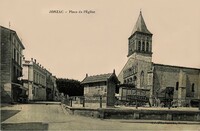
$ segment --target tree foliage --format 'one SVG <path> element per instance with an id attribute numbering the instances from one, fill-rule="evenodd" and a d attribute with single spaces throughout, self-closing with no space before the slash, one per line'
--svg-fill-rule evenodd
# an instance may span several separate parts
<path id="1" fill-rule="evenodd" d="M 83 86 L 82 86 L 80 81 L 72 79 L 59 78 L 56 80 L 57 86 L 57 87 L 60 93 L 64 93 L 65 95 L 74 96 L 83 96 Z"/>

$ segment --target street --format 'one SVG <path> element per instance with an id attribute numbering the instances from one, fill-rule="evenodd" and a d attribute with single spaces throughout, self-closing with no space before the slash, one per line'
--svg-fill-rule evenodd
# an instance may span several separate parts
<path id="1" fill-rule="evenodd" d="M 136 123 L 131 120 L 116 120 L 110 119 L 104 120 L 86 117 L 70 115 L 65 111 L 63 109 L 59 103 L 51 102 L 53 103 L 43 103 L 27 104 L 23 104 L 8 106 L 1 107 L 1 113 L 2 118 L 1 125 L 1 130 L 57 130 L 111 130 L 200 130 L 200 125 L 194 124 L 162 124 L 140 123 Z M 13 112 L 9 114 L 8 112 Z"/>

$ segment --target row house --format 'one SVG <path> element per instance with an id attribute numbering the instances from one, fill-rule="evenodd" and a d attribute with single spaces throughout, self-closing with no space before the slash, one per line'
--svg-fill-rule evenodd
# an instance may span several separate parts
<path id="1" fill-rule="evenodd" d="M 1 103 L 7 103 L 23 101 L 28 99 L 29 100 L 58 100 L 58 92 L 56 84 L 56 77 L 33 59 L 29 60 L 25 60 L 24 56 L 23 55 L 23 51 L 25 48 L 22 42 L 15 31 L 5 27 L 1 26 L 0 27 L 0 75 L 1 99 Z"/>
<path id="2" fill-rule="evenodd" d="M 21 96 L 25 96 L 26 95 L 25 93 L 27 89 L 23 87 L 20 80 L 22 76 L 22 63 L 23 51 L 25 48 L 22 42 L 15 31 L 5 27 L 1 26 L 0 27 L 0 77 L 1 97 L 1 102 L 4 103 L 14 102 L 18 101 Z"/>
<path id="3" fill-rule="evenodd" d="M 23 85 L 24 87 L 28 88 L 28 93 L 27 91 L 28 99 L 28 100 L 32 101 L 33 100 L 57 100 L 56 97 L 57 95 L 58 97 L 58 92 L 56 82 L 56 77 L 51 74 L 53 73 L 50 72 L 38 63 L 37 63 L 36 59 L 26 60 L 24 58 L 23 63 L 23 79 L 22 77 Z"/>
<path id="4" fill-rule="evenodd" d="M 28 96 L 28 100 L 46 100 L 46 69 L 44 69 L 40 64 L 36 62 L 37 61 L 32 59 L 30 60 L 25 60 L 24 58 L 23 63 L 23 76 L 22 80 L 23 82 L 23 86 L 27 88 L 28 90 L 27 94 Z"/>
<path id="5" fill-rule="evenodd" d="M 57 77 L 56 79 L 56 77 L 51 74 L 53 73 L 50 73 L 47 69 L 46 72 L 46 100 L 50 100 L 50 101 L 54 100 L 58 100 L 58 92 L 56 82 Z"/>

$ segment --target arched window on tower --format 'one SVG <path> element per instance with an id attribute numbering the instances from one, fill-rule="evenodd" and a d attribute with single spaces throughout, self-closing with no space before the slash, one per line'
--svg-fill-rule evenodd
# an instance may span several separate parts
<path id="1" fill-rule="evenodd" d="M 195 92 L 194 86 L 194 82 L 192 85 L 192 92 Z"/>
<path id="2" fill-rule="evenodd" d="M 137 77 L 135 76 L 133 78 L 134 84 L 136 87 L 137 83 Z"/>
<path id="3" fill-rule="evenodd" d="M 132 52 L 131 47 L 131 42 L 129 40 L 129 54 Z"/>
<path id="4" fill-rule="evenodd" d="M 132 51 L 136 50 L 135 49 L 135 42 L 133 40 Z"/>
<path id="5" fill-rule="evenodd" d="M 140 77 L 140 87 L 144 87 L 144 72 L 142 70 Z"/>
<path id="6" fill-rule="evenodd" d="M 139 40 L 138 45 L 138 51 L 141 51 L 141 42 Z"/>
<path id="7" fill-rule="evenodd" d="M 131 78 L 129 78 L 129 82 L 132 83 L 133 81 L 133 79 Z"/>
<path id="8" fill-rule="evenodd" d="M 149 43 L 147 41 L 146 46 L 146 52 L 149 52 Z"/>
<path id="9" fill-rule="evenodd" d="M 142 51 L 145 51 L 145 42 L 143 42 L 142 45 Z"/>
<path id="10" fill-rule="evenodd" d="M 179 84 L 179 82 L 176 82 L 176 90 L 178 90 Z"/>

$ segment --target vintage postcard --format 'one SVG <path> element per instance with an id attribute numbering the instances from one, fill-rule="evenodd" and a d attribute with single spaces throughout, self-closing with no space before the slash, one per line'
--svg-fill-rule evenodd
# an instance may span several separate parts
<path id="1" fill-rule="evenodd" d="M 119 0 L 27 0 L 0 0 L 0 75 L 1 97 L 1 130 L 47 130 L 51 131 L 58 130 L 200 130 L 200 13 L 200 0 L 127 0 L 123 1 Z"/>

